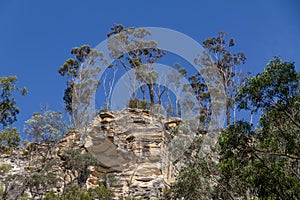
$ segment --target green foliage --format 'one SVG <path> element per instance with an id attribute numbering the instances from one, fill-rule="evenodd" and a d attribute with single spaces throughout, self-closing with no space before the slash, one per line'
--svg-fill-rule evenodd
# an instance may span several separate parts
<path id="1" fill-rule="evenodd" d="M 26 148 L 29 143 L 30 142 L 26 139 L 25 141 L 24 139 L 23 146 Z"/>
<path id="2" fill-rule="evenodd" d="M 91 112 L 91 107 L 93 103 L 96 91 L 100 84 L 99 78 L 99 74 L 101 70 L 101 65 L 107 65 L 107 61 L 103 57 L 103 53 L 96 51 L 98 50 L 92 49 L 86 45 L 80 46 L 82 47 L 72 49 L 71 53 L 75 57 L 69 59 L 61 66 L 59 70 L 59 74 L 63 76 L 67 79 L 67 88 L 64 95 L 65 109 L 71 116 L 71 121 L 73 126 L 78 130 L 80 130 L 80 141 L 83 143 L 86 136 L 87 127 L 92 119 L 96 116 L 96 112 Z"/>
<path id="3" fill-rule="evenodd" d="M 179 199 L 183 198 L 188 200 L 201 199 L 211 199 L 214 187 L 213 188 L 213 183 L 210 176 L 211 172 L 215 167 L 216 163 L 210 162 L 209 158 L 199 158 L 196 162 L 182 170 L 177 178 L 175 183 L 170 187 L 174 197 Z"/>
<path id="4" fill-rule="evenodd" d="M 113 194 L 112 190 L 106 188 L 100 181 L 98 187 L 92 189 L 92 188 L 88 190 L 81 189 L 78 185 L 74 184 L 71 185 L 67 187 L 65 193 L 61 195 L 56 194 L 52 191 L 48 192 L 45 197 L 44 200 L 92 200 L 96 199 L 103 200 L 111 200 L 113 196 Z"/>
<path id="5" fill-rule="evenodd" d="M 11 164 L 3 163 L 5 164 L 0 164 L 0 174 L 3 175 L 10 171 L 12 168 Z"/>
<path id="6" fill-rule="evenodd" d="M 148 69 L 147 65 L 143 64 L 139 64 L 138 66 L 137 64 L 135 75 L 136 73 L 137 80 L 139 80 L 145 83 L 155 83 L 157 81 L 158 77 L 158 72 L 152 69 Z"/>
<path id="7" fill-rule="evenodd" d="M 25 95 L 27 93 L 27 89 L 25 88 L 20 88 L 16 86 L 17 78 L 16 76 L 9 76 L 7 77 L 0 77 L 0 123 L 2 126 L 2 128 L 7 126 L 10 125 L 17 120 L 17 115 L 20 112 L 18 107 L 16 107 L 16 101 L 14 97 L 13 98 L 13 93 L 17 91 L 21 93 L 21 95 Z"/>
<path id="8" fill-rule="evenodd" d="M 2 197 L 4 192 L 4 188 L 2 184 L 0 184 L 0 197 Z"/>
<path id="9" fill-rule="evenodd" d="M 79 150 L 75 149 L 70 149 L 63 152 L 62 158 L 64 161 L 64 167 L 67 169 L 74 171 L 76 170 L 78 173 L 78 185 L 82 186 L 86 181 L 90 174 L 89 166 L 94 166 L 98 164 L 98 162 L 91 154 L 87 153 L 81 153 Z"/>
<path id="10" fill-rule="evenodd" d="M 49 172 L 44 173 L 40 172 L 37 172 L 33 174 L 28 178 L 28 182 L 27 186 L 29 189 L 29 190 L 34 196 L 39 195 L 43 192 L 47 191 L 47 189 L 52 188 L 56 186 L 58 180 L 56 174 Z"/>
<path id="11" fill-rule="evenodd" d="M 65 62 L 59 69 L 59 74 L 67 78 L 67 87 L 65 91 L 63 99 L 65 103 L 65 109 L 68 113 L 72 114 L 72 100 L 73 90 L 74 80 L 78 75 L 78 73 L 80 65 L 88 55 L 91 51 L 91 48 L 87 45 L 83 45 L 82 47 L 78 48 L 73 48 L 71 52 L 75 57 L 75 59 L 71 58 L 65 61 Z"/>
<path id="12" fill-rule="evenodd" d="M 179 174 L 176 178 L 176 182 L 171 185 L 170 190 L 166 191 L 164 195 L 166 199 L 182 199 L 180 198 L 189 199 L 212 199 L 214 192 L 217 179 L 215 175 L 219 173 L 217 162 L 213 157 L 211 153 L 200 157 L 199 150 L 201 147 L 203 141 L 203 137 L 197 136 L 191 145 L 186 151 L 184 155 L 187 159 L 185 163 L 185 167 L 181 170 Z"/>
<path id="13" fill-rule="evenodd" d="M 1 148 L 1 147 L 5 147 L 9 149 L 12 149 L 10 148 L 18 146 L 21 139 L 19 131 L 14 127 L 8 127 L 0 131 L 0 150 Z"/>
<path id="14" fill-rule="evenodd" d="M 149 107 L 149 104 L 147 100 L 141 100 L 137 98 L 133 98 L 129 100 L 128 103 L 128 107 L 131 108 L 146 109 Z"/>
<path id="15" fill-rule="evenodd" d="M 215 171 L 213 167 L 207 167 L 201 163 L 206 159 L 196 161 L 195 164 L 183 170 L 180 174 L 177 181 L 172 189 L 176 197 L 180 197 L 202 199 L 201 195 L 206 191 L 210 192 L 206 195 L 216 199 L 300 199 L 300 175 L 299 171 L 300 149 L 300 113 L 299 104 L 300 100 L 299 85 L 300 79 L 299 72 L 296 72 L 294 64 L 290 62 L 282 62 L 279 57 L 276 57 L 268 63 L 264 72 L 248 79 L 239 91 L 236 100 L 240 109 L 252 110 L 250 112 L 261 112 L 258 127 L 253 127 L 250 123 L 243 121 L 237 121 L 222 132 L 219 138 L 219 162 Z M 216 177 L 215 181 L 206 182 L 201 182 L 203 176 L 210 177 Z M 212 190 L 206 188 L 213 183 L 217 183 Z M 189 191 L 190 186 L 193 190 Z"/>
<path id="16" fill-rule="evenodd" d="M 238 107 L 241 109 L 251 110 L 252 112 L 256 112 L 260 109 L 266 109 L 270 110 L 275 106 L 280 106 L 285 105 L 286 107 L 291 106 L 290 103 L 296 101 L 298 97 L 300 85 L 299 86 L 300 73 L 295 71 L 295 67 L 294 63 L 290 62 L 282 62 L 279 57 L 274 57 L 266 66 L 263 73 L 261 73 L 252 78 L 247 79 L 246 83 L 243 86 L 239 91 L 237 96 L 237 100 L 239 103 Z"/>
<path id="17" fill-rule="evenodd" d="M 150 103 L 153 104 L 155 103 L 154 90 L 154 85 L 158 77 L 158 73 L 154 70 L 153 65 L 155 63 L 162 57 L 167 53 L 165 51 L 158 48 L 156 42 L 152 40 L 146 40 L 147 36 L 151 35 L 150 31 L 142 28 L 126 28 L 122 25 L 118 24 L 111 28 L 111 32 L 106 36 L 108 36 L 110 55 L 113 59 L 116 59 L 115 65 L 119 67 L 123 67 L 127 71 L 131 69 L 135 69 L 135 77 L 130 77 L 130 83 L 134 93 L 133 98 L 137 98 L 137 92 L 134 87 L 133 80 L 137 79 L 136 80 L 142 83 L 145 83 L 148 88 L 149 92 Z"/>
<path id="18" fill-rule="evenodd" d="M 214 58 L 216 60 L 211 63 L 216 66 L 222 78 L 221 83 L 225 90 L 227 98 L 226 105 L 227 125 L 231 124 L 230 123 L 231 115 L 231 110 L 234 104 L 234 98 L 240 85 L 245 79 L 245 74 L 237 72 L 237 66 L 245 63 L 246 57 L 243 52 L 239 52 L 235 53 L 231 52 L 231 50 L 235 45 L 234 39 L 230 38 L 228 42 L 227 37 L 227 33 L 221 31 L 217 37 L 213 37 L 203 41 L 203 46 Z M 201 90 L 203 86 L 200 85 Z M 196 75 L 200 77 L 200 74 Z"/>
<path id="19" fill-rule="evenodd" d="M 113 195 L 113 191 L 107 188 L 106 188 L 104 184 L 99 182 L 99 186 L 92 190 L 97 198 L 105 200 L 109 200 L 112 199 Z"/>
<path id="20" fill-rule="evenodd" d="M 25 124 L 24 128 L 24 132 L 28 134 L 33 140 L 38 141 L 46 142 L 51 141 L 55 141 L 61 137 L 65 132 L 65 122 L 62 121 L 63 116 L 61 112 L 55 111 L 46 110 L 41 113 L 37 112 L 33 114 L 32 118 L 26 121 Z"/>
<path id="21" fill-rule="evenodd" d="M 21 198 L 20 200 L 30 200 L 28 193 L 24 193 Z"/>
<path id="22" fill-rule="evenodd" d="M 207 85 L 206 84 L 203 78 L 200 73 L 198 73 L 189 77 L 190 86 L 192 87 L 193 91 L 194 94 L 197 100 L 199 105 L 198 105 L 200 110 L 199 111 L 199 120 L 200 124 L 208 124 L 210 119 L 209 117 L 211 114 L 211 105 L 210 96 Z M 207 127 L 202 127 L 205 128 Z"/>
<path id="23" fill-rule="evenodd" d="M 219 196 L 222 198 L 226 198 L 231 199 L 240 194 L 244 194 L 246 195 L 249 189 L 252 190 L 249 186 L 249 179 L 253 178 L 254 174 L 249 174 L 245 170 L 244 172 L 243 164 L 247 165 L 248 163 L 252 162 L 254 156 L 250 156 L 253 151 L 252 147 L 253 143 L 253 137 L 255 134 L 253 127 L 246 122 L 239 121 L 234 125 L 229 126 L 219 137 L 220 151 L 221 156 L 220 161 L 221 178 L 219 183 L 223 185 L 219 192 Z M 231 178 L 237 175 L 239 177 L 235 179 Z M 250 191 L 251 193 L 254 191 Z M 247 196 L 244 197 L 247 198 Z"/>
<path id="24" fill-rule="evenodd" d="M 226 41 L 226 39 L 227 33 L 221 31 L 217 37 L 210 38 L 202 42 L 205 49 L 207 49 L 210 53 L 215 54 L 217 58 L 219 58 L 217 67 L 224 70 L 229 70 L 234 67 L 245 62 L 246 58 L 244 54 L 241 52 L 235 53 L 233 54 L 227 49 L 235 46 L 234 39 L 230 37 L 229 41 Z M 231 73 L 225 75 L 228 77 L 234 76 L 233 72 L 229 72 Z M 229 78 L 224 77 L 224 80 Z"/>
<path id="25" fill-rule="evenodd" d="M 91 200 L 95 199 L 94 195 L 91 191 L 87 191 L 80 189 L 80 187 L 76 184 L 74 184 L 72 185 L 66 189 L 66 193 L 64 194 L 64 198 L 62 199 L 67 199 L 67 200 L 71 199 L 78 200 L 84 199 L 85 200 Z"/>
<path id="26" fill-rule="evenodd" d="M 260 126 L 255 130 L 247 122 L 239 122 L 229 127 L 220 137 L 221 155 L 221 168 L 222 172 L 220 182 L 226 184 L 227 192 L 223 190 L 223 196 L 230 192 L 236 196 L 243 196 L 244 198 L 255 197 L 263 199 L 300 199 L 300 175 L 299 170 L 300 140 L 299 101 L 300 97 L 299 88 L 300 79 L 299 72 L 296 72 L 294 64 L 289 62 L 282 62 L 279 57 L 275 57 L 267 65 L 263 73 L 259 74 L 252 78 L 249 78 L 240 90 L 237 97 L 239 104 L 239 108 L 250 110 L 254 112 L 262 111 L 259 123 Z M 248 196 L 244 195 L 248 193 Z"/>
<path id="27" fill-rule="evenodd" d="M 69 114 L 73 114 L 73 110 L 72 105 L 74 102 L 73 96 L 77 96 L 76 91 L 77 89 L 78 91 L 78 86 L 76 82 L 77 78 L 79 80 L 79 84 L 83 81 L 82 77 L 93 77 L 95 73 L 97 74 L 100 70 L 99 66 L 89 70 L 88 70 L 83 73 L 84 69 L 89 69 L 87 68 L 92 66 L 97 58 L 100 58 L 101 61 L 103 61 L 102 57 L 104 56 L 99 52 L 98 52 L 87 45 L 82 45 L 84 46 L 72 48 L 71 53 L 74 57 L 67 60 L 65 62 L 59 69 L 59 74 L 67 79 L 67 87 L 65 90 L 63 99 L 65 104 L 65 109 Z M 97 80 L 97 85 L 99 84 Z"/>
<path id="28" fill-rule="evenodd" d="M 248 194 L 264 199 L 300 199 L 300 175 L 299 171 L 300 139 L 299 101 L 300 97 L 299 88 L 300 79 L 299 72 L 296 72 L 294 64 L 289 62 L 282 62 L 279 57 L 275 57 L 267 65 L 264 72 L 248 79 L 239 92 L 237 98 L 240 108 L 251 110 L 253 112 L 262 111 L 258 129 L 254 130 L 250 125 L 244 122 L 235 124 L 225 131 L 220 138 L 222 169 L 222 176 L 221 181 L 228 183 L 227 189 L 236 192 L 236 195 L 242 196 L 248 192 Z"/>

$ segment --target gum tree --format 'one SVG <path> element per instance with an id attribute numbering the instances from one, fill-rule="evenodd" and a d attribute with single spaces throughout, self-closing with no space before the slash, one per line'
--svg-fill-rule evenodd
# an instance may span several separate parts
<path id="1" fill-rule="evenodd" d="M 25 87 L 23 88 L 19 88 L 16 84 L 17 80 L 18 80 L 16 76 L 9 76 L 5 77 L 0 77 L 0 124 L 3 126 L 0 128 L 3 128 L 9 125 L 10 125 L 17 120 L 17 115 L 18 115 L 20 111 L 18 107 L 16 105 L 16 100 L 13 95 L 13 93 L 18 92 L 20 92 L 21 95 L 25 95 L 27 93 L 27 89 Z"/>
<path id="2" fill-rule="evenodd" d="M 263 72 L 251 78 L 248 78 L 239 90 L 235 99 L 239 109 L 247 110 L 260 116 L 259 120 L 259 124 L 256 128 L 249 121 L 237 121 L 233 124 L 228 126 L 220 135 L 218 143 L 218 163 L 212 161 L 212 159 L 202 159 L 194 161 L 186 168 L 180 172 L 177 182 L 173 185 L 172 190 L 176 198 L 194 199 L 196 197 L 203 199 L 208 198 L 221 199 L 300 199 L 300 176 L 299 172 L 300 156 L 300 134 L 300 90 L 300 73 L 296 71 L 294 63 L 290 62 L 284 62 L 278 57 L 274 57 L 266 66 Z M 192 186 L 194 190 L 190 190 L 188 186 Z M 193 176 L 198 173 L 200 176 Z"/>
<path id="3" fill-rule="evenodd" d="M 217 37 L 209 38 L 203 42 L 203 46 L 207 52 L 211 55 L 213 59 L 213 63 L 217 68 L 222 78 L 221 82 L 225 90 L 227 97 L 226 103 L 226 107 L 227 125 L 231 124 L 230 123 L 231 117 L 231 110 L 234 104 L 234 98 L 237 92 L 238 87 L 240 83 L 244 81 L 244 74 L 238 72 L 236 68 L 240 65 L 245 63 L 246 58 L 243 52 L 232 53 L 231 48 L 235 46 L 234 38 L 230 38 L 229 41 L 226 39 L 227 33 L 221 31 Z M 200 91 L 203 90 L 202 82 L 200 80 Z M 193 80 L 201 75 L 199 74 L 194 77 L 193 76 Z M 206 98 L 206 96 L 203 97 Z"/>
<path id="4" fill-rule="evenodd" d="M 65 122 L 62 121 L 63 116 L 61 112 L 57 111 L 59 112 L 48 110 L 46 110 L 42 112 L 35 112 L 31 118 L 25 122 L 24 128 L 24 132 L 31 138 L 35 141 L 38 142 L 47 142 L 56 141 L 60 138 L 62 137 L 65 132 Z"/>
<path id="5" fill-rule="evenodd" d="M 5 147 L 9 149 L 15 147 L 19 145 L 19 143 L 21 140 L 20 134 L 18 129 L 14 127 L 7 127 L 0 131 L 0 150 L 1 148 L 1 147 Z"/>
<path id="6" fill-rule="evenodd" d="M 158 78 L 158 73 L 154 69 L 154 64 L 162 57 L 166 54 L 163 50 L 159 49 L 156 42 L 152 40 L 147 40 L 147 37 L 151 35 L 151 32 L 145 29 L 141 28 L 126 28 L 122 25 L 116 25 L 111 28 L 111 32 L 108 33 L 110 56 L 116 60 L 115 65 L 123 68 L 127 71 L 134 69 L 134 77 L 130 77 L 130 86 L 133 91 L 133 99 L 137 98 L 137 89 L 140 89 L 135 87 L 135 80 L 136 80 L 146 85 L 148 89 L 150 102 L 153 105 L 155 102 L 155 90 L 154 86 Z"/>
<path id="7" fill-rule="evenodd" d="M 239 91 L 237 96 L 238 108 L 245 109 L 260 115 L 259 125 L 256 129 L 247 122 L 240 122 L 229 127 L 220 137 L 221 157 L 221 171 L 222 173 L 220 182 L 226 184 L 227 191 L 231 191 L 236 196 L 243 196 L 246 198 L 257 197 L 261 199 L 300 199 L 300 175 L 299 171 L 300 157 L 300 111 L 300 90 L 300 73 L 296 71 L 294 63 L 290 62 L 284 62 L 278 57 L 274 57 L 266 66 L 263 72 L 251 78 L 249 78 Z M 223 196 L 229 193 L 223 190 Z"/>
<path id="8" fill-rule="evenodd" d="M 67 81 L 66 80 L 67 87 L 65 90 L 63 99 L 65 104 L 65 109 L 69 114 L 73 114 L 72 104 L 74 101 L 74 95 L 76 95 L 75 89 L 79 90 L 78 89 L 78 83 L 84 78 L 89 79 L 87 78 L 93 77 L 97 75 L 101 69 L 99 67 L 95 67 L 93 70 L 91 66 L 92 66 L 97 58 L 102 56 L 102 54 L 94 50 L 87 45 L 82 45 L 84 46 L 72 48 L 71 53 L 75 58 L 70 58 L 64 62 L 64 64 L 60 67 L 58 72 L 61 76 L 65 77 Z M 96 83 L 99 84 L 99 82 Z"/>
<path id="9" fill-rule="evenodd" d="M 71 52 L 75 57 L 69 59 L 61 66 L 59 70 L 59 74 L 63 76 L 67 79 L 67 88 L 64 95 L 65 106 L 65 110 L 69 113 L 71 117 L 71 121 L 77 130 L 80 131 L 81 137 L 81 141 L 84 141 L 88 124 L 93 118 L 96 114 L 92 110 L 95 94 L 96 89 L 98 88 L 100 83 L 99 78 L 99 74 L 101 70 L 101 66 L 106 64 L 106 62 L 103 58 L 103 54 L 94 49 L 90 48 L 88 45 L 84 45 L 78 48 L 73 48 Z"/>
<path id="10" fill-rule="evenodd" d="M 18 145 L 21 139 L 19 133 L 19 131 L 14 127 L 9 126 L 12 125 L 17 119 L 17 115 L 18 115 L 20 111 L 18 107 L 16 105 L 16 100 L 14 96 L 14 93 L 19 93 L 24 96 L 27 92 L 27 88 L 21 88 L 16 85 L 17 81 L 17 77 L 15 76 L 8 76 L 6 77 L 0 77 L 0 122 L 1 126 L 0 137 L 0 147 L 4 146 L 5 147 L 10 148 Z"/>

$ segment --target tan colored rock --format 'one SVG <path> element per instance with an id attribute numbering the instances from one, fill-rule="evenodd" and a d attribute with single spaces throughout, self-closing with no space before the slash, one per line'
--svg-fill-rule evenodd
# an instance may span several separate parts
<path id="1" fill-rule="evenodd" d="M 168 130 L 177 126 L 182 123 L 182 120 L 178 118 L 174 118 L 176 119 L 172 119 L 166 122 L 165 123 L 165 128 Z"/>
<path id="2" fill-rule="evenodd" d="M 168 163 L 168 161 L 163 161 L 163 154 L 165 131 L 165 126 L 171 127 L 178 126 L 182 121 L 178 119 L 170 119 L 166 120 L 160 115 L 153 116 L 149 111 L 136 109 L 126 109 L 118 112 L 100 115 L 102 120 L 94 120 L 91 126 L 100 128 L 91 128 L 87 138 L 87 142 L 85 146 L 98 160 L 105 167 L 116 169 L 115 172 L 108 173 L 117 178 L 117 184 L 108 183 L 115 192 L 116 196 L 115 199 L 121 199 L 129 195 L 143 199 L 153 199 L 161 197 L 163 189 L 168 186 L 165 183 L 164 177 L 168 177 L 168 183 L 173 178 L 171 173 L 172 169 L 172 165 L 167 165 L 162 163 Z M 95 180 L 95 177 L 100 176 L 100 172 L 93 171 L 91 179 Z M 104 120 L 108 118 L 113 120 L 105 121 Z"/>
<path id="3" fill-rule="evenodd" d="M 90 166 L 89 169 L 91 173 L 86 183 L 87 188 L 93 188 L 98 186 L 98 180 L 106 181 L 106 185 L 114 191 L 115 195 L 115 199 L 123 199 L 128 196 L 134 197 L 138 199 L 155 199 L 161 197 L 164 189 L 175 180 L 175 176 L 178 172 L 169 161 L 166 153 L 165 155 L 166 148 L 165 141 L 168 134 L 168 129 L 178 126 L 182 121 L 178 119 L 167 119 L 159 114 L 152 115 L 148 110 L 132 109 L 127 109 L 113 113 L 107 112 L 99 114 L 90 124 L 84 146 L 80 141 L 80 133 L 75 131 L 69 133 L 57 143 L 49 158 L 58 160 L 52 170 L 59 175 L 60 181 L 54 191 L 61 192 L 63 191 L 64 182 L 69 183 L 77 178 L 78 174 L 76 171 L 73 172 L 64 168 L 63 154 L 64 150 L 71 148 L 79 149 L 83 152 L 89 151 L 99 162 L 100 166 Z M 36 161 L 43 155 L 23 155 L 24 148 L 13 155 L 0 155 L 0 163 L 12 163 L 13 167 L 11 172 L 17 174 L 23 174 L 26 176 L 33 170 L 39 167 Z M 33 143 L 27 147 L 35 150 L 35 152 L 41 152 L 48 145 Z M 0 176 L 0 183 L 4 178 Z M 107 179 L 103 177 L 114 177 Z"/>
<path id="4" fill-rule="evenodd" d="M 112 113 L 108 112 L 103 112 L 99 114 L 100 118 L 104 119 L 107 118 L 115 118 L 115 117 Z"/>

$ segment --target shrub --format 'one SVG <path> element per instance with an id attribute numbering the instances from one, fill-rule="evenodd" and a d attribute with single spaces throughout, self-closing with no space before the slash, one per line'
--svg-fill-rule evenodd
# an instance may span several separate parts
<path id="1" fill-rule="evenodd" d="M 24 131 L 27 135 L 35 141 L 38 142 L 45 142 L 56 141 L 62 137 L 65 133 L 66 124 L 62 121 L 63 117 L 63 113 L 49 110 L 46 110 L 42 112 L 41 113 L 37 112 L 34 113 L 31 119 L 30 119 L 25 122 Z"/>
<path id="2" fill-rule="evenodd" d="M 60 195 L 57 194 L 56 195 L 54 191 L 47 192 L 43 200 L 92 200 L 96 199 L 103 200 L 111 200 L 113 196 L 113 194 L 112 190 L 106 188 L 100 181 L 98 187 L 91 189 L 86 190 L 81 188 L 76 184 L 69 185 L 66 189 L 64 194 Z"/>
<path id="3" fill-rule="evenodd" d="M 128 107 L 131 108 L 146 109 L 149 107 L 148 102 L 147 100 L 141 100 L 137 98 L 131 98 L 128 102 Z"/>
<path id="4" fill-rule="evenodd" d="M 0 174 L 2 175 L 10 171 L 12 168 L 11 164 L 5 163 L 3 164 L 1 164 L 0 167 Z"/>
<path id="5" fill-rule="evenodd" d="M 14 127 L 10 127 L 6 128 L 1 131 L 0 132 L 0 147 L 5 147 L 10 150 L 12 148 L 18 146 L 21 139 L 18 129 Z"/>
<path id="6" fill-rule="evenodd" d="M 2 197 L 4 192 L 4 188 L 2 184 L 0 184 L 0 197 Z"/>

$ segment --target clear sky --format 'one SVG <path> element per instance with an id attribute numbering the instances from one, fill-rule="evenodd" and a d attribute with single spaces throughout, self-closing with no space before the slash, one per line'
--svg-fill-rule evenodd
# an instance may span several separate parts
<path id="1" fill-rule="evenodd" d="M 300 1 L 296 0 L 205 0 L 184 1 L 174 0 L 154 0 L 150 1 L 122 0 L 107 1 L 95 0 L 43 0 L 0 0 L 0 76 L 17 75 L 19 79 L 18 85 L 27 87 L 29 91 L 27 96 L 17 98 L 17 104 L 20 108 L 21 112 L 15 125 L 21 129 L 25 120 L 29 119 L 33 112 L 40 111 L 41 105 L 47 105 L 52 110 L 63 110 L 63 103 L 62 99 L 66 81 L 57 73 L 58 69 L 70 56 L 70 48 L 87 44 L 93 47 L 105 39 L 107 33 L 112 25 L 120 23 L 128 27 L 163 27 L 173 29 L 186 34 L 199 42 L 211 37 L 216 36 L 218 32 L 223 31 L 227 32 L 236 40 L 236 49 L 245 53 L 247 57 L 247 63 L 243 66 L 247 71 L 251 71 L 255 74 L 262 71 L 266 63 L 274 56 L 279 55 L 286 61 L 295 61 L 298 71 L 300 64 Z"/>

